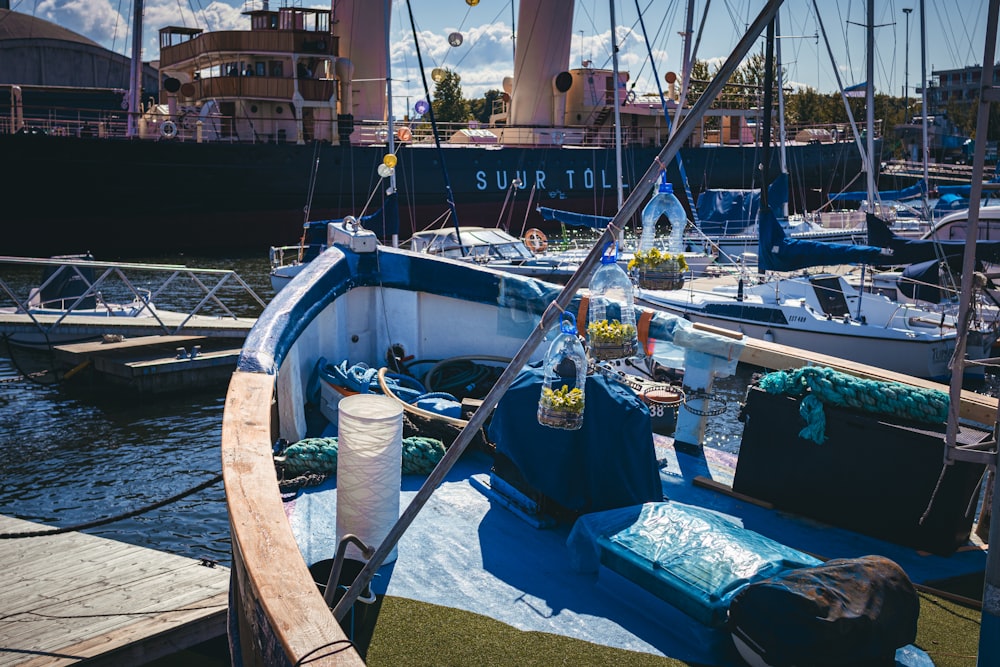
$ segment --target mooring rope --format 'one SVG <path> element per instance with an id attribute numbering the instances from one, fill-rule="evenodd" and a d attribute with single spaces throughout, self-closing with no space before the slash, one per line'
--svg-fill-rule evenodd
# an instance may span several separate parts
<path id="1" fill-rule="evenodd" d="M 177 501 L 220 482 L 223 478 L 222 473 L 209 480 L 189 489 L 168 498 L 129 512 L 119 515 L 76 525 L 43 530 L 8 533 L 0 533 L 0 539 L 5 539 L 35 537 L 54 535 L 63 533 L 76 532 L 133 517 Z"/>
<path id="2" fill-rule="evenodd" d="M 899 383 L 860 378 L 828 368 L 806 367 L 797 370 L 771 372 L 759 379 L 758 386 L 770 394 L 803 397 L 799 412 L 808 425 L 798 435 L 821 444 L 826 440 L 824 404 L 858 409 L 877 414 L 892 415 L 925 423 L 943 423 L 948 417 L 949 395 L 943 391 L 916 387 Z"/>

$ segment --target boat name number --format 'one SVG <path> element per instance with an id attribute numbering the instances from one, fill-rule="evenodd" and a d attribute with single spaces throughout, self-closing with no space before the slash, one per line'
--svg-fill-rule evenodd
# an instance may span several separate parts
<path id="1" fill-rule="evenodd" d="M 805 316 L 797 315 L 789 315 L 787 319 L 790 322 L 798 322 L 803 323 L 807 321 L 807 319 Z"/>
<path id="2" fill-rule="evenodd" d="M 563 190 L 580 190 L 611 189 L 615 187 L 613 174 L 603 169 L 597 171 L 589 168 L 582 170 L 568 169 L 550 174 L 547 170 L 539 169 L 532 172 L 525 170 L 516 170 L 512 172 L 501 170 L 490 172 L 482 170 L 475 172 L 476 188 L 480 191 L 494 189 L 502 191 L 507 190 L 516 180 L 518 189 L 534 188 L 540 190 L 552 189 Z M 533 181 L 529 181 L 529 176 L 533 176 Z"/>

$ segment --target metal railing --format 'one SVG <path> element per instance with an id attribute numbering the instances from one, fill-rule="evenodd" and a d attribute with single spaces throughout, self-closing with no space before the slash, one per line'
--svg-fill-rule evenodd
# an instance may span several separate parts
<path id="1" fill-rule="evenodd" d="M 27 316 L 39 332 L 49 338 L 60 326 L 72 324 L 74 316 L 139 317 L 154 319 L 161 334 L 179 335 L 197 318 L 213 317 L 218 320 L 239 321 L 244 318 L 234 310 L 258 315 L 267 304 L 239 274 L 232 270 L 195 268 L 182 265 L 95 261 L 81 258 L 40 258 L 0 256 L 0 270 L 16 274 L 13 278 L 0 275 L 0 312 Z M 45 297 L 46 290 L 56 289 L 60 283 L 75 283 L 70 293 Z M 33 268 L 39 270 L 40 280 L 35 284 L 28 272 Z M 172 311 L 161 309 L 169 298 Z M 54 320 L 40 319 L 43 315 L 56 316 Z M 232 305 L 229 300 L 241 302 Z"/>

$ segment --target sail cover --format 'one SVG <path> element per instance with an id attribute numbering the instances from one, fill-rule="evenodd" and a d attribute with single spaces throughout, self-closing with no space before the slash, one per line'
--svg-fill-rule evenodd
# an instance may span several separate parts
<path id="1" fill-rule="evenodd" d="M 760 210 L 760 189 L 707 189 L 699 195 L 697 206 L 698 226 L 707 235 L 726 235 L 752 233 L 752 229 Z M 781 214 L 789 195 L 787 174 L 780 174 L 768 188 L 768 205 L 776 216 Z"/>
<path id="2" fill-rule="evenodd" d="M 965 240 L 911 239 L 900 237 L 892 232 L 883 220 L 870 213 L 867 216 L 868 243 L 872 246 L 891 249 L 891 263 L 898 265 L 911 264 L 934 260 L 957 258 L 960 262 L 965 250 Z M 976 245 L 976 257 L 980 262 L 1000 263 L 1000 241 L 978 241 Z"/>
<path id="3" fill-rule="evenodd" d="M 915 184 L 899 190 L 880 190 L 877 195 L 881 200 L 886 201 L 894 200 L 899 201 L 915 198 L 923 195 L 927 193 L 927 186 L 926 181 L 920 180 Z M 849 202 L 855 202 L 868 201 L 870 198 L 867 191 L 849 191 L 851 192 L 832 193 L 829 198 L 832 201 Z"/>
<path id="4" fill-rule="evenodd" d="M 759 230 L 758 253 L 758 267 L 760 271 L 791 271 L 815 266 L 855 264 L 869 264 L 884 265 L 896 262 L 890 262 L 891 250 L 873 246 L 847 244 L 801 239 L 788 239 L 772 211 L 768 209 L 761 212 L 758 222 Z"/>

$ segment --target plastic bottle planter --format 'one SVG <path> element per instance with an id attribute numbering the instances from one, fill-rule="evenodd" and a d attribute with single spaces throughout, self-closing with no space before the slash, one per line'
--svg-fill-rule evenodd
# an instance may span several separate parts
<path id="1" fill-rule="evenodd" d="M 627 273 L 617 262 L 617 246 L 613 243 L 608 243 L 601 258 L 601 265 L 591 278 L 588 314 L 587 340 L 591 357 L 597 361 L 620 359 L 636 356 L 638 345 L 636 322 L 633 303 L 634 299 L 634 287 Z"/>
<path id="2" fill-rule="evenodd" d="M 588 324 L 588 343 L 591 357 L 596 361 L 612 360 L 633 357 L 637 352 L 637 330 L 632 324 L 624 324 L 616 320 L 601 320 Z"/>
<path id="3" fill-rule="evenodd" d="M 586 381 L 587 362 L 586 353 L 578 335 L 576 321 L 571 313 L 563 312 L 560 324 L 560 332 L 550 345 L 543 364 L 543 384 L 538 404 L 537 419 L 540 424 L 554 428 L 573 430 L 581 428 L 583 421 L 585 401 L 584 389 Z"/>
<path id="4" fill-rule="evenodd" d="M 668 253 L 661 253 L 656 247 L 646 251 L 637 251 L 629 264 L 629 270 L 635 278 L 640 288 L 651 290 L 676 290 L 684 287 L 685 277 L 688 267 L 683 254 L 672 255 Z"/>
<path id="5" fill-rule="evenodd" d="M 584 392 L 579 388 L 570 389 L 566 384 L 557 389 L 543 387 L 537 413 L 538 423 L 554 428 L 569 430 L 576 430 L 581 428 L 583 422 L 584 402 Z"/>

